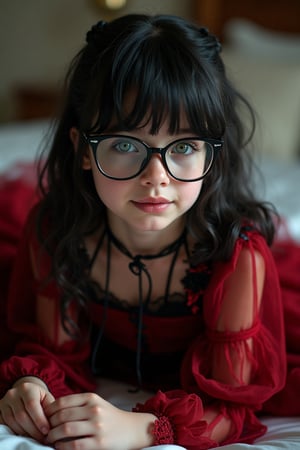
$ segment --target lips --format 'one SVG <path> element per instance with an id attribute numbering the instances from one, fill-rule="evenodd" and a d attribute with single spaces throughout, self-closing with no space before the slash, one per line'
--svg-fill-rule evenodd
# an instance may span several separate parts
<path id="1" fill-rule="evenodd" d="M 154 204 L 163 204 L 170 203 L 170 201 L 165 198 L 161 197 L 148 197 L 137 201 L 137 203 Z"/>
<path id="2" fill-rule="evenodd" d="M 162 197 L 150 197 L 148 198 L 144 198 L 140 200 L 131 202 L 137 207 L 137 208 L 145 212 L 148 212 L 157 213 L 165 211 L 172 203 L 172 202 Z"/>

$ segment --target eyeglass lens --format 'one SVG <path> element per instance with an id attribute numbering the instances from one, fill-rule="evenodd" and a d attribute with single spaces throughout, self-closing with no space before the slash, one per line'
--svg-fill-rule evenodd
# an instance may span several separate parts
<path id="1" fill-rule="evenodd" d="M 96 150 L 96 157 L 99 168 L 106 175 L 117 179 L 121 179 L 133 177 L 142 171 L 149 159 L 147 146 L 140 141 L 130 137 L 113 136 L 99 141 Z M 176 178 L 183 180 L 193 180 L 203 177 L 208 171 L 211 166 L 213 160 L 214 150 L 211 144 L 196 138 L 192 138 L 185 140 L 177 140 L 167 146 L 165 154 L 164 163 L 167 167 L 170 174 Z"/>

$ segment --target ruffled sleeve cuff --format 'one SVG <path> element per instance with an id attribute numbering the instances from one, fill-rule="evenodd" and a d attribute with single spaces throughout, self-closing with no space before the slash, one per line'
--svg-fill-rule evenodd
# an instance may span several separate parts
<path id="1" fill-rule="evenodd" d="M 203 407 L 201 399 L 195 394 L 188 394 L 180 390 L 175 390 L 164 393 L 159 390 L 156 395 L 148 400 L 143 404 L 137 404 L 133 411 L 138 412 L 146 412 L 154 414 L 157 418 L 152 429 L 154 445 L 165 444 L 175 444 L 183 446 L 191 450 L 203 450 L 218 445 L 216 442 L 211 440 L 206 434 L 208 430 L 208 424 L 203 418 Z"/>
<path id="2" fill-rule="evenodd" d="M 0 399 L 5 393 L 19 379 L 28 376 L 36 377 L 42 380 L 47 386 L 49 390 L 55 397 L 72 393 L 72 390 L 66 386 L 64 379 L 64 373 L 56 365 L 52 360 L 46 362 L 46 359 L 41 357 L 36 360 L 32 359 L 30 356 L 26 357 L 20 357 L 14 356 L 0 365 Z"/>
<path id="3" fill-rule="evenodd" d="M 152 432 L 154 440 L 154 445 L 167 444 L 174 444 L 175 442 L 175 437 L 174 428 L 171 423 L 168 417 L 162 415 L 155 420 Z"/>

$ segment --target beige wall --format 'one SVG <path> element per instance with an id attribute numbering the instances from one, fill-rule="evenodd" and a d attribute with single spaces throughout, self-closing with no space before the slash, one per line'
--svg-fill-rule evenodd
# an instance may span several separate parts
<path id="1" fill-rule="evenodd" d="M 113 15 L 99 9 L 95 5 L 97 0 L 0 0 L 0 54 L 1 58 L 0 81 L 0 120 L 6 120 L 13 116 L 14 112 L 13 92 L 15 87 L 21 84 L 39 85 L 54 84 L 61 79 L 71 58 L 82 45 L 86 31 L 98 20 L 102 18 L 109 20 Z M 128 6 L 116 15 L 131 12 L 162 13 L 169 13 L 189 17 L 191 9 L 191 0 L 128 0 Z"/>

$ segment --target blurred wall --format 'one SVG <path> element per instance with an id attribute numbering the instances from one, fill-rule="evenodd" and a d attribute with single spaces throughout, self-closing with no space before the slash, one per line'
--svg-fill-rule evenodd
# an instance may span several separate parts
<path id="1" fill-rule="evenodd" d="M 191 0 L 128 0 L 126 8 L 113 13 L 104 10 L 97 6 L 97 0 L 0 0 L 0 52 L 1 58 L 0 81 L 0 121 L 15 119 L 16 99 L 16 93 L 20 87 L 28 86 L 37 89 L 51 89 L 62 79 L 71 58 L 81 47 L 84 41 L 87 30 L 99 19 L 109 20 L 119 15 L 130 12 L 167 13 L 179 15 L 189 18 L 191 14 Z"/>

